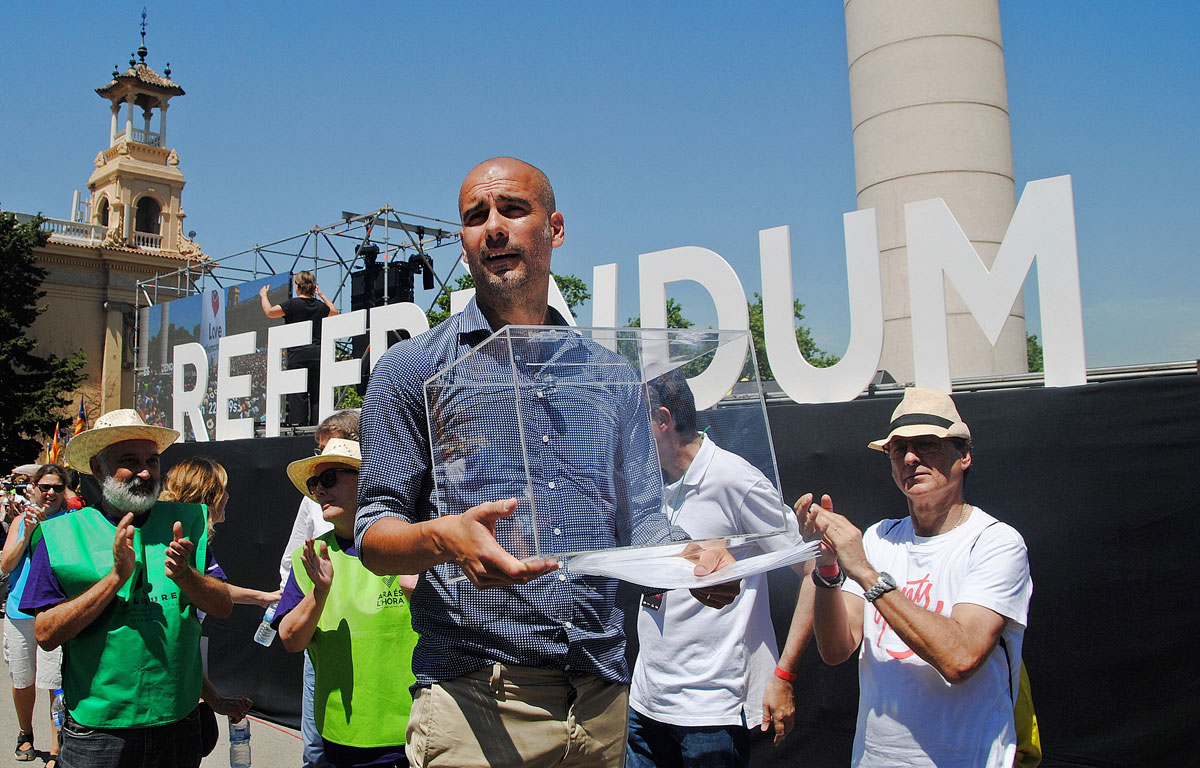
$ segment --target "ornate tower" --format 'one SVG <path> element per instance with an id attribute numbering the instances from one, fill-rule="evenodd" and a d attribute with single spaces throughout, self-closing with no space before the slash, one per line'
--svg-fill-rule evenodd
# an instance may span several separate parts
<path id="1" fill-rule="evenodd" d="M 61 355 L 84 352 L 87 381 L 72 398 L 84 397 L 90 420 L 111 409 L 134 406 L 135 339 L 137 331 L 138 283 L 187 268 L 204 269 L 212 263 L 196 243 L 184 236 L 181 197 L 184 181 L 176 152 L 166 148 L 166 113 L 170 99 L 185 92 L 170 79 L 169 63 L 161 76 L 146 65 L 145 16 L 143 11 L 142 44 L 125 72 L 114 71 L 112 81 L 96 91 L 112 104 L 112 121 L 106 148 L 97 155 L 88 186 L 91 196 L 85 205 L 73 205 L 70 219 L 44 219 L 42 226 L 52 234 L 48 243 L 37 250 L 38 263 L 48 271 L 42 286 L 49 306 L 29 330 L 41 350 Z M 158 111 L 157 131 L 153 131 L 152 119 Z"/>
<path id="2" fill-rule="evenodd" d="M 111 102 L 111 126 L 107 148 L 98 153 L 94 162 L 96 168 L 89 178 L 90 202 L 90 222 L 105 228 L 104 245 L 160 252 L 190 258 L 201 257 L 201 248 L 183 234 L 184 211 L 181 206 L 181 195 L 185 182 L 176 150 L 167 148 L 167 115 L 169 99 L 184 95 L 184 90 L 170 79 L 171 70 L 168 62 L 161 76 L 146 64 L 145 15 L 143 11 L 140 48 L 129 59 L 130 68 L 122 73 L 114 66 L 112 82 L 96 90 L 98 94 Z M 151 130 L 155 111 L 158 115 L 158 131 Z"/>

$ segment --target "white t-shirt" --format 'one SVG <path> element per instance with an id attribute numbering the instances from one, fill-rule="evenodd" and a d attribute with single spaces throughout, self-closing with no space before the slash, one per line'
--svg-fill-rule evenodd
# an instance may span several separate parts
<path id="1" fill-rule="evenodd" d="M 756 728 L 762 721 L 762 697 L 778 657 L 765 574 L 746 579 L 735 602 L 721 610 L 704 607 L 686 590 L 666 591 L 658 611 L 641 606 L 638 621 L 639 653 L 635 664 L 629 698 L 630 706 L 642 715 L 664 723 L 683 726 L 718 726 L 742 724 Z M 762 540 L 764 548 L 775 549 L 791 546 L 799 535 L 796 517 L 775 488 L 757 469 L 736 455 L 720 448 L 706 436 L 684 478 L 664 489 L 664 511 L 695 540 L 741 533 L 766 533 L 786 526 L 789 533 Z"/>
<path id="2" fill-rule="evenodd" d="M 987 768 L 1012 768 L 1016 748 L 1013 710 L 1019 679 L 1023 636 L 1032 589 L 1025 543 L 1019 532 L 976 507 L 960 527 L 935 537 L 915 536 L 910 518 L 883 521 L 868 529 L 863 538 L 865 555 L 875 569 L 891 574 L 905 595 L 922 607 L 948 617 L 957 603 L 969 603 L 988 608 L 1007 618 L 1000 641 L 980 668 L 965 682 L 952 687 L 935 669 L 909 649 L 871 605 L 865 605 L 863 641 L 859 659 L 860 699 L 852 766 L 921 766 Z M 842 589 L 861 598 L 863 589 L 848 579 Z"/>
<path id="3" fill-rule="evenodd" d="M 309 497 L 303 496 L 297 512 L 293 527 L 281 559 L 280 568 L 281 581 L 280 588 L 284 588 L 292 569 L 292 553 L 309 539 L 313 539 L 333 529 L 333 525 L 324 519 L 322 513 L 320 505 Z"/>

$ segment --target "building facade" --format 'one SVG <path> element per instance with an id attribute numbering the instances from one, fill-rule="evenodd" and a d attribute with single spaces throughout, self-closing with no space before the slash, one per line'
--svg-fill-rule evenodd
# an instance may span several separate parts
<path id="1" fill-rule="evenodd" d="M 185 93 L 170 77 L 169 63 L 161 75 L 148 65 L 143 28 L 142 44 L 125 72 L 114 69 L 111 81 L 95 91 L 109 103 L 111 114 L 107 145 L 96 154 L 85 200 L 75 199 L 70 220 L 49 219 L 42 226 L 52 234 L 48 243 L 37 251 L 37 262 L 49 273 L 42 286 L 49 306 L 29 330 L 42 354 L 70 355 L 81 349 L 86 354 L 86 381 L 72 399 L 83 397 L 89 422 L 104 412 L 133 405 L 137 306 L 153 303 L 152 296 L 137 296 L 139 283 L 186 269 L 199 274 L 215 265 L 184 232 L 182 198 L 185 183 L 177 151 L 167 144 L 167 115 L 169 100 Z M 33 217 L 18 213 L 19 220 Z"/>

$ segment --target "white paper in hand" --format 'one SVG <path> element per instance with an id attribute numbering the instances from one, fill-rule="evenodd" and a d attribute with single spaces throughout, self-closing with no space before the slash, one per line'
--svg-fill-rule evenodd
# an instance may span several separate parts
<path id="1" fill-rule="evenodd" d="M 599 551 L 576 556 L 568 561 L 569 568 L 576 573 L 614 578 L 645 587 L 667 589 L 690 589 L 706 587 L 748 577 L 816 558 L 819 554 L 819 541 L 809 542 L 798 541 L 795 545 L 787 548 L 746 557 L 725 568 L 703 577 L 694 576 L 694 562 L 680 556 L 687 546 L 686 542 L 655 549 Z"/>

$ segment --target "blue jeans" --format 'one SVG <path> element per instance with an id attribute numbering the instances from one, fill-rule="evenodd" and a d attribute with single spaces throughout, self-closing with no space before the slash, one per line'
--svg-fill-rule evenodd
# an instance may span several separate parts
<path id="1" fill-rule="evenodd" d="M 629 714 L 626 768 L 663 768 L 679 766 L 687 768 L 743 768 L 748 765 L 750 752 L 750 732 L 744 725 L 728 726 L 679 726 L 662 723 L 640 714 L 631 708 Z"/>
<path id="2" fill-rule="evenodd" d="M 304 660 L 301 730 L 303 738 L 303 768 L 328 768 L 330 764 L 325 760 L 323 743 L 322 738 L 316 727 L 314 709 L 315 671 L 307 651 L 304 651 Z"/>
<path id="3" fill-rule="evenodd" d="M 58 765 L 62 768 L 199 768 L 201 761 L 201 735 L 198 709 L 176 722 L 151 727 L 111 729 L 91 728 L 81 725 L 68 714 L 61 730 L 62 738 Z"/>

